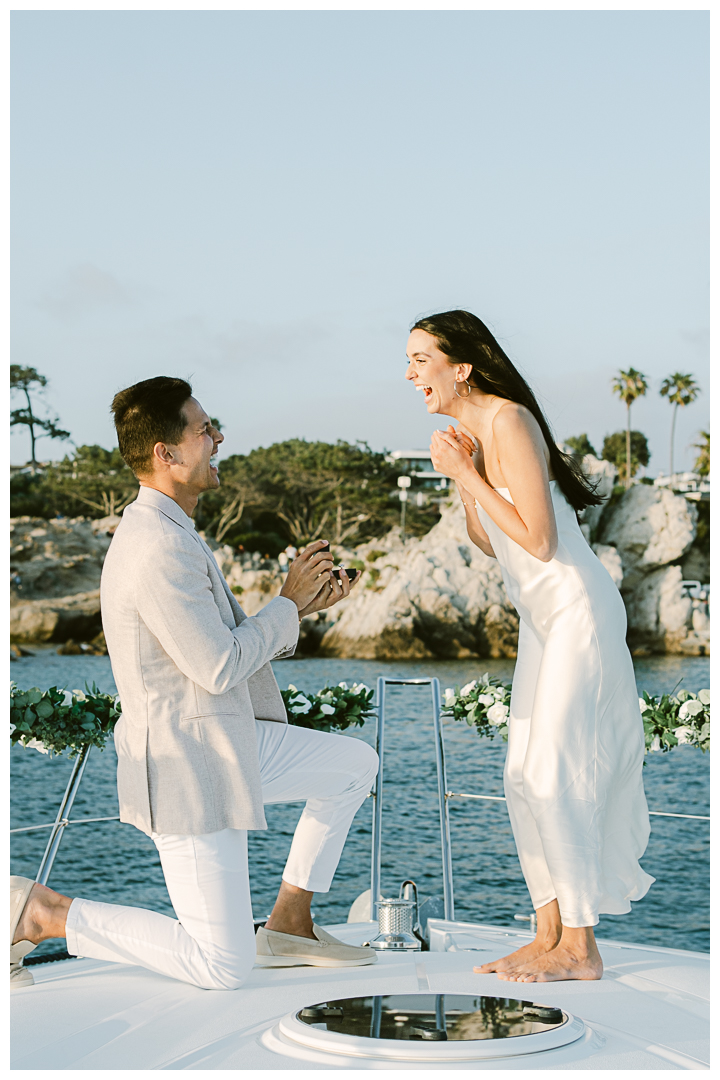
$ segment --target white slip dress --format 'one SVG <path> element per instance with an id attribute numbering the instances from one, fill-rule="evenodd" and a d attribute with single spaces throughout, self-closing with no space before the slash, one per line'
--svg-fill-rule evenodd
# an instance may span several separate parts
<path id="1" fill-rule="evenodd" d="M 559 537 L 556 555 L 548 563 L 537 559 L 506 535 L 477 502 L 477 512 L 498 560 L 508 595 L 520 617 L 518 654 L 513 681 L 504 782 L 508 808 L 521 866 L 536 910 L 557 898 L 563 924 L 571 928 L 596 925 L 600 915 L 629 913 L 632 901 L 641 899 L 655 880 L 638 865 L 651 832 L 642 776 L 644 736 L 632 661 L 626 643 L 626 612 L 618 589 L 582 535 L 575 513 L 556 481 L 549 481 Z M 497 493 L 512 504 L 509 490 L 501 487 Z"/>

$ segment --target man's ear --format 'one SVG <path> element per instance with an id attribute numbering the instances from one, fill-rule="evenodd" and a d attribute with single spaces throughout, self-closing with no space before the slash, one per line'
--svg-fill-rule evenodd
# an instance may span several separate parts
<path id="1" fill-rule="evenodd" d="M 153 457 L 158 463 L 167 466 L 177 463 L 175 456 L 171 450 L 163 443 L 157 442 L 153 448 Z"/>

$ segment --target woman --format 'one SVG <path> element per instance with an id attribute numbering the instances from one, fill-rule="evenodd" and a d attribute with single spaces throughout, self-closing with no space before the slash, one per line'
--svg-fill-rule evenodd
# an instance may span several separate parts
<path id="1" fill-rule="evenodd" d="M 501 979 L 524 982 L 601 978 L 602 964 L 592 932 L 600 914 L 626 914 L 654 881 L 637 864 L 649 838 L 649 819 L 642 781 L 644 739 L 633 668 L 625 640 L 626 614 L 616 586 L 588 545 L 578 525 L 576 511 L 601 502 L 574 462 L 559 450 L 533 393 L 480 318 L 460 309 L 419 320 L 409 333 L 407 379 L 424 393 L 428 412 L 452 416 L 459 424 L 433 434 L 431 448 L 434 468 L 456 481 L 465 509 L 468 533 L 473 543 L 500 563 L 507 592 L 520 616 L 518 656 L 514 675 L 504 782 L 509 814 L 523 872 L 537 913 L 537 933 L 533 943 L 474 971 L 496 972 Z"/>

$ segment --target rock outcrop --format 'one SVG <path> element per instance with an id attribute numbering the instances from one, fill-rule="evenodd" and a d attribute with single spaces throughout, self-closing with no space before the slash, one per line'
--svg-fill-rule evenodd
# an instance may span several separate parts
<path id="1" fill-rule="evenodd" d="M 46 519 L 23 517 L 11 520 L 11 642 L 22 644 L 74 640 L 85 641 L 95 638 L 101 630 L 99 589 L 102 564 L 114 530 L 121 518 L 115 517 L 88 522 L 83 519 Z"/>
<path id="2" fill-rule="evenodd" d="M 699 573 L 696 579 L 705 584 L 709 575 L 702 553 L 693 547 L 697 533 L 698 512 L 695 503 L 665 488 L 639 484 L 632 487 L 605 510 L 598 527 L 599 543 L 593 546 L 609 570 L 608 560 L 612 560 L 619 565 L 619 575 L 614 577 L 625 602 L 628 619 L 628 642 L 635 652 L 678 652 L 695 655 L 709 652 L 709 618 L 707 602 L 700 598 L 691 596 L 682 584 L 694 566 Z"/>
<path id="3" fill-rule="evenodd" d="M 514 657 L 517 649 L 518 618 L 506 595 L 499 567 L 468 540 L 461 500 L 454 494 L 431 532 L 402 544 L 398 529 L 353 551 L 334 549 L 335 558 L 364 568 L 363 576 L 346 603 L 303 620 L 298 654 L 390 660 L 479 657 Z M 695 504 L 665 488 L 639 484 L 582 514 L 582 530 L 623 596 L 627 610 L 629 644 L 636 653 L 667 652 L 694 654 L 709 652 L 709 613 L 706 592 L 696 590 L 693 596 L 683 584 L 689 578 L 707 584 L 710 566 L 704 549 L 696 543 L 698 514 Z M 94 522 L 21 518 L 11 522 L 12 556 L 11 640 L 19 644 L 47 641 L 66 642 L 66 649 L 100 647 L 99 585 L 102 562 L 118 518 Z M 229 546 L 219 546 L 210 541 L 219 564 L 244 610 L 251 616 L 279 593 L 284 577 L 275 560 L 240 559 Z M 612 495 L 614 467 L 586 458 L 584 468 L 597 474 L 601 494 Z"/>

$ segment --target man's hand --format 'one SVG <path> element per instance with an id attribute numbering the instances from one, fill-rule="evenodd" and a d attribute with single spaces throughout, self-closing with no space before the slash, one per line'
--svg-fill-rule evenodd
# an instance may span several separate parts
<path id="1" fill-rule="evenodd" d="M 355 587 L 363 572 L 359 572 L 351 583 L 345 569 L 341 567 L 339 580 L 332 575 L 311 603 L 305 608 L 299 611 L 300 618 L 319 610 L 323 610 L 331 607 L 338 602 L 348 596 L 350 591 Z"/>
<path id="2" fill-rule="evenodd" d="M 303 552 L 295 558 L 290 566 L 287 577 L 280 591 L 280 595 L 290 599 L 295 603 L 300 614 L 306 609 L 323 593 L 325 597 L 329 596 L 327 589 L 329 580 L 333 582 L 332 571 L 333 563 L 325 540 L 318 540 L 307 546 Z"/>

